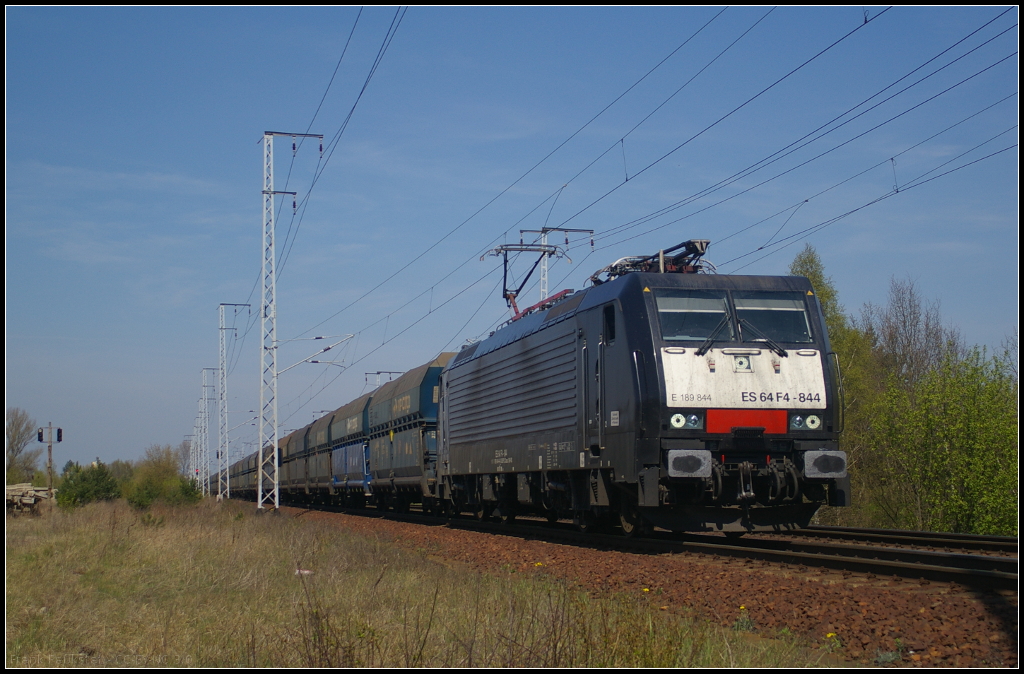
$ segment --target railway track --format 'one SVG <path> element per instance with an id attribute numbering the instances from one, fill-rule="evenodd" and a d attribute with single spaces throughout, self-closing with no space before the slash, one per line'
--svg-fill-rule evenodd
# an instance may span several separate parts
<path id="1" fill-rule="evenodd" d="M 868 578 L 892 578 L 954 583 L 969 587 L 1001 590 L 1016 589 L 1018 585 L 1018 560 L 1016 556 L 1000 556 L 919 548 L 952 545 L 951 540 L 960 542 L 956 547 L 1016 553 L 1016 539 L 1005 537 L 984 537 L 916 532 L 819 527 L 787 533 L 784 538 L 725 538 L 712 534 L 674 534 L 658 531 L 644 538 L 630 538 L 608 533 L 581 533 L 569 523 L 546 524 L 541 520 L 522 518 L 511 524 L 476 520 L 468 516 L 448 519 L 413 512 L 405 514 L 385 513 L 374 510 L 351 510 L 324 508 L 367 517 L 385 517 L 432 526 L 444 525 L 454 528 L 594 548 L 646 554 L 674 554 L 691 553 L 760 560 L 803 567 L 826 568 L 846 572 L 866 574 Z M 800 538 L 848 538 L 868 543 L 832 543 Z M 893 546 L 898 542 L 914 545 L 918 548 Z"/>
<path id="2" fill-rule="evenodd" d="M 787 535 L 819 539 L 834 539 L 859 541 L 869 543 L 952 549 L 971 550 L 1016 554 L 1018 550 L 1018 539 L 1014 537 L 1000 536 L 990 536 L 902 530 L 889 530 L 813 525 L 807 528 L 790 532 Z"/>
<path id="3" fill-rule="evenodd" d="M 712 537 L 690 536 L 681 545 L 682 549 L 691 551 L 698 546 L 712 554 L 736 556 L 809 566 L 872 574 L 877 577 L 891 576 L 941 582 L 954 582 L 967 586 L 997 589 L 1015 589 L 1018 581 L 1018 558 L 886 546 L 755 539 L 722 542 L 707 542 Z"/>

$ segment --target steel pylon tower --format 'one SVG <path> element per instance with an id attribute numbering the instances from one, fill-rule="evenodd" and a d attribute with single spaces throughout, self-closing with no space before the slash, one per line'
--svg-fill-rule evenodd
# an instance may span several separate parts
<path id="1" fill-rule="evenodd" d="M 274 190 L 274 165 L 273 142 L 275 136 L 289 136 L 293 138 L 293 153 L 296 149 L 294 139 L 309 137 L 321 139 L 321 152 L 323 135 L 289 133 L 266 131 L 264 135 L 263 162 L 264 166 L 263 203 L 261 330 L 259 436 L 257 486 L 258 492 L 257 509 L 264 509 L 268 504 L 276 510 L 279 506 L 279 477 L 278 473 L 279 455 L 277 384 L 278 373 L 276 359 L 276 265 L 274 204 L 276 194 L 297 194 L 293 192 L 279 192 Z"/>
<path id="2" fill-rule="evenodd" d="M 218 487 L 217 492 L 218 498 L 230 498 L 227 473 L 228 469 L 228 440 L 226 354 L 226 345 L 224 315 L 225 304 L 221 303 L 219 307 L 219 363 L 218 402 L 219 422 L 218 481 Z"/>
<path id="3" fill-rule="evenodd" d="M 207 388 L 215 388 L 212 384 L 207 384 L 207 372 L 214 370 L 216 368 L 202 368 L 202 396 L 200 402 L 200 425 L 201 441 L 199 449 L 200 453 L 201 488 L 204 496 L 209 496 L 211 492 L 209 425 L 209 403 L 211 399 L 207 394 Z"/>
<path id="4" fill-rule="evenodd" d="M 222 498 L 230 498 L 230 485 L 228 472 L 230 467 L 228 415 L 227 374 L 227 356 L 225 331 L 232 328 L 226 328 L 224 310 L 226 306 L 240 307 L 241 306 L 251 306 L 247 304 L 240 304 L 220 303 L 219 308 L 219 382 L 218 390 L 219 406 L 219 428 L 218 475 L 218 482 L 217 497 Z"/>
<path id="5" fill-rule="evenodd" d="M 202 407 L 204 403 L 204 396 L 201 396 L 198 402 L 197 414 L 195 419 L 192 437 L 190 441 L 190 478 L 195 480 L 197 488 L 202 489 L 202 485 L 200 472 L 201 462 L 202 430 Z"/>

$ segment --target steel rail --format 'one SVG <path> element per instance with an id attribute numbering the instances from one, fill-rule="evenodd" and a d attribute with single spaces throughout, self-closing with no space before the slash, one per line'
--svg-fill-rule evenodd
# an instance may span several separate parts
<path id="1" fill-rule="evenodd" d="M 840 527 L 813 525 L 808 528 L 786 532 L 790 535 L 818 538 L 827 538 L 884 543 L 969 549 L 1016 553 L 1018 549 L 1018 539 L 1013 537 L 902 530 L 894 530 Z"/>

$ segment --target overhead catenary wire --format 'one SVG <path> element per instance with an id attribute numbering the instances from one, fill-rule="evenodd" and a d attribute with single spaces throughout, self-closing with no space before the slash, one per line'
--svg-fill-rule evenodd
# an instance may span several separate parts
<path id="1" fill-rule="evenodd" d="M 898 190 L 894 188 L 868 202 L 847 211 L 837 216 L 818 223 L 777 241 L 769 246 L 777 249 L 736 269 L 738 271 L 777 252 L 782 249 L 816 232 L 826 228 L 856 213 L 880 202 L 898 195 L 903 195 L 907 192 L 939 178 L 954 173 L 1018 147 L 1015 143 L 997 151 L 924 180 L 915 179 L 903 186 Z M 762 249 L 756 249 L 720 264 L 720 268 L 756 253 Z M 926 174 L 938 169 L 933 169 Z"/>
<path id="2" fill-rule="evenodd" d="M 474 317 L 478 311 L 479 313 L 479 309 L 478 308 L 477 312 L 474 312 Z M 959 167 L 956 169 L 953 170 L 961 170 L 959 169 L 963 167 Z M 768 243 L 771 243 L 771 239 L 770 238 Z M 443 277 L 446 279 L 449 277 L 447 276 Z M 602 248 L 608 247 L 606 246 L 602 246 Z M 436 286 L 431 286 L 431 288 L 434 288 Z M 615 245 L 613 244 L 607 244 L 610 245 Z M 901 186 L 901 191 L 903 189 Z M 786 237 L 787 239 L 791 237 Z M 392 340 L 387 340 L 389 342 Z M 932 169 L 935 170 L 937 169 Z M 940 176 L 935 176 L 938 177 Z M 874 203 L 876 202 L 871 202 Z M 389 316 L 391 315 L 390 313 Z M 906 77 L 905 75 L 904 77 Z M 890 86 L 892 86 L 891 84 Z M 903 114 L 905 114 L 904 112 Z M 849 142 L 848 140 L 847 142 Z M 950 172 L 952 172 L 951 170 Z M 949 173 L 948 171 L 947 173 Z M 943 175 L 945 175 L 944 173 Z M 843 217 L 845 217 L 844 215 Z M 631 236 L 630 238 L 632 238 Z M 886 11 L 887 11 L 887 10 L 886 9 Z M 962 57 L 961 56 L 961 58 L 962 58 Z M 887 98 L 887 100 L 888 100 L 888 99 Z M 813 133 L 813 132 L 812 131 L 812 133 Z M 888 160 L 887 159 L 887 161 L 888 161 Z M 762 184 L 763 184 L 763 183 L 762 182 Z M 830 187 L 830 189 L 831 189 L 831 188 Z M 802 202 L 801 201 L 801 203 L 802 203 Z M 652 231 L 653 231 L 653 230 L 652 229 Z M 627 240 L 628 240 L 628 239 L 627 238 Z M 785 239 L 784 238 L 784 240 L 785 240 Z M 767 245 L 767 244 L 766 243 L 766 245 Z M 417 259 L 418 259 L 418 258 L 417 257 Z M 443 279 L 442 278 L 442 280 L 443 280 Z M 404 305 L 403 304 L 403 306 L 404 306 Z M 339 311 L 339 313 L 340 313 L 340 312 Z M 429 313 L 429 312 L 428 311 L 428 313 Z M 382 320 L 383 320 L 383 319 L 382 318 Z M 467 324 L 468 324 L 468 323 L 467 322 Z M 318 325 L 319 325 L 319 324 L 318 323 Z M 464 328 L 463 327 L 463 329 L 464 329 Z M 460 330 L 461 332 L 461 329 Z M 450 343 L 450 342 L 449 341 L 449 343 Z"/>
<path id="3" fill-rule="evenodd" d="M 343 49 L 334 70 L 317 107 L 304 133 L 309 134 L 316 119 L 332 86 L 349 47 L 362 13 L 363 8 L 361 7 L 358 12 Z M 297 153 L 293 152 L 292 157 L 286 177 L 284 190 L 287 191 L 295 161 Z M 290 247 L 288 243 L 292 228 L 295 218 L 293 214 L 284 238 L 284 247 L 290 250 Z M 298 146 L 300 149 L 305 142 L 307 136 L 299 137 Z M 286 254 L 283 259 L 288 259 Z"/>
<path id="4" fill-rule="evenodd" d="M 434 313 L 435 312 L 427 312 L 379 344 L 360 357 L 354 360 L 349 364 L 349 368 L 357 364 L 404 334 Z M 435 310 L 447 305 L 497 271 L 496 269 L 492 269 L 472 283 L 466 286 L 438 305 Z M 316 393 L 311 396 L 306 402 L 282 421 L 284 423 L 298 412 L 318 395 L 324 391 L 348 369 L 348 367 L 339 372 Z M 287 403 L 285 407 L 292 404 L 302 396 L 304 392 Z M 312 383 L 306 390 L 312 387 Z"/>
<path id="5" fill-rule="evenodd" d="M 286 243 L 278 268 L 278 278 L 282 274 L 288 259 L 300 226 L 303 220 L 313 190 L 334 154 L 346 129 L 352 118 L 357 107 L 391 44 L 398 29 L 408 9 L 407 6 L 398 8 L 360 90 L 348 113 L 338 129 L 326 145 L 326 156 L 322 156 L 314 172 L 314 176 L 308 189 L 301 202 L 301 213 L 295 226 L 295 234 L 292 238 L 291 245 Z"/>
<path id="6" fill-rule="evenodd" d="M 918 108 L 933 101 L 996 66 L 1005 62 L 1017 54 L 1015 52 L 991 64 L 928 98 L 843 142 L 773 176 L 680 218 L 618 241 L 620 243 L 653 232 L 719 205 L 751 191 L 798 169 L 900 118 Z M 742 175 L 742 170 L 730 178 L 720 182 L 711 189 L 705 189 L 656 212 L 619 226 L 597 236 L 598 241 L 637 226 L 695 201 L 700 197 L 706 196 L 735 182 L 743 177 L 751 175 L 754 171 Z M 759 168 L 765 168 L 776 160 L 772 160 Z"/>
<path id="7" fill-rule="evenodd" d="M 362 13 L 362 8 L 360 8 L 349 34 L 344 47 L 330 79 L 318 105 L 306 129 L 306 133 L 308 133 L 316 119 L 330 90 L 342 62 L 347 52 Z M 394 30 L 398 29 L 395 23 L 395 19 L 392 19 L 392 23 L 385 38 L 384 45 L 378 50 L 378 54 L 360 93 L 348 114 L 345 121 L 339 130 L 334 137 L 339 139 L 354 111 L 355 107 L 366 88 L 381 59 L 386 47 L 394 36 Z M 294 244 L 294 236 L 291 240 L 291 244 L 289 244 L 289 235 L 292 230 L 292 226 L 295 221 L 295 216 L 294 212 L 285 236 L 284 245 L 282 249 L 286 251 L 279 263 L 280 268 L 287 260 L 289 251 Z M 258 285 L 263 272 L 261 270 L 256 276 L 254 283 L 246 299 L 246 304 L 250 301 Z M 241 338 L 243 345 L 245 339 L 256 323 L 256 319 L 254 317 L 246 328 Z M 290 163 L 288 173 L 285 182 L 285 190 L 287 190 L 295 158 L 295 154 L 293 152 L 292 162 Z M 312 188 L 312 184 L 303 199 L 303 216 Z M 305 138 L 299 140 L 300 145 L 304 142 Z M 320 169 L 320 164 L 319 162 L 316 169 Z M 280 206 L 278 212 L 278 217 L 280 214 Z M 278 273 L 282 270 L 279 268 Z M 301 225 L 301 217 L 299 222 Z"/>
<path id="8" fill-rule="evenodd" d="M 772 164 L 817 140 L 835 131 L 924 81 L 1015 27 L 1011 26 L 958 58 L 876 104 L 813 138 L 806 140 L 811 136 L 839 120 L 894 86 L 991 23 L 993 19 L 916 68 L 844 112 L 821 125 L 816 129 L 755 163 L 708 187 L 651 213 L 604 232 L 598 238 L 606 238 L 619 231 L 623 231 L 677 209 L 734 183 Z M 922 105 L 964 83 L 972 78 L 967 78 L 954 85 L 914 107 Z M 892 121 L 915 108 L 911 108 L 886 121 Z M 866 134 L 865 132 L 847 141 L 844 145 Z M 796 168 L 827 154 L 823 153 Z M 879 128 L 880 124 L 867 132 Z M 982 74 L 983 70 L 974 75 Z"/>
<path id="9" fill-rule="evenodd" d="M 720 243 L 751 229 L 809 201 L 814 199 L 886 164 L 894 157 L 898 157 L 911 151 L 932 140 L 972 118 L 1016 96 L 1015 92 L 954 123 L 903 150 L 872 165 L 828 187 L 752 224 L 719 238 L 716 242 Z M 632 237 L 604 245 L 598 249 L 611 247 L 636 237 L 645 235 L 694 216 L 752 189 L 764 184 L 763 182 L 743 192 L 729 197 L 669 222 L 663 224 Z M 749 254 L 758 251 L 754 248 Z M 1006 133 L 1014 127 L 1000 134 Z"/>
<path id="10" fill-rule="evenodd" d="M 773 244 L 766 244 L 751 252 L 723 263 L 719 265 L 720 268 L 726 265 L 736 261 L 765 248 L 769 247 L 773 247 L 777 244 L 782 244 L 785 242 L 793 242 L 794 239 L 799 240 L 799 238 L 804 238 L 804 236 L 824 228 L 844 219 L 857 212 L 886 199 L 896 194 L 894 190 L 893 192 L 884 194 L 881 196 L 872 200 L 867 203 L 843 213 L 822 223 L 814 225 L 792 235 L 784 238 Z M 910 181 L 907 186 L 902 189 L 903 192 L 911 188 L 916 187 L 925 182 L 929 182 L 936 178 L 944 176 L 983 160 L 989 158 L 1014 147 L 1017 145 L 1014 145 L 989 155 L 978 160 L 976 160 L 962 166 L 943 173 L 935 177 L 922 182 L 918 182 L 922 176 L 920 176 L 916 179 Z M 362 360 L 378 350 L 388 343 L 392 341 L 402 334 L 403 334 L 430 315 L 431 311 L 428 312 L 400 331 L 389 339 L 384 340 L 382 344 L 376 347 L 361 358 L 353 362 L 352 365 Z M 922 175 L 927 175 L 942 166 L 947 164 L 989 142 L 995 138 L 1011 131 L 1016 125 L 987 140 L 968 151 L 961 154 L 931 170 Z M 471 287 L 479 282 L 488 275 L 494 271 L 489 272 L 472 284 L 444 302 L 436 308 L 439 308 L 447 304 L 463 293 Z M 318 392 L 310 397 L 305 404 L 309 403 L 339 377 L 344 373 L 340 372 Z M 988 106 L 982 110 L 977 112 L 970 116 L 943 130 L 943 132 L 960 124 L 970 118 L 998 104 L 998 102 L 989 106 Z M 424 295 L 427 291 L 425 290 L 394 312 L 392 312 L 385 318 L 388 318 L 399 310 L 407 306 Z M 900 153 L 897 154 L 900 154 L 907 152 L 923 143 L 935 137 L 940 134 L 934 134 L 934 135 L 907 149 Z M 469 322 L 468 320 L 467 323 L 462 327 L 456 335 L 445 344 L 445 348 L 453 342 Z M 886 163 L 889 160 L 887 159 L 866 170 L 870 170 Z M 587 254 L 580 262 L 581 264 L 593 254 L 593 251 Z M 508 319 L 499 319 L 492 325 L 492 329 L 496 324 Z M 301 411 L 301 407 L 291 414 L 288 418 Z M 375 323 L 367 327 L 369 327 L 386 319 L 382 318 Z M 834 186 L 823 191 L 819 194 L 834 188 Z M 480 308 L 473 314 L 474 317 L 479 312 Z M 568 274 L 561 279 L 563 280 L 567 278 Z M 288 404 L 294 403 L 297 398 Z M 808 200 L 803 200 L 801 204 L 806 202 Z M 786 246 L 791 245 L 791 243 L 786 243 Z M 863 171 L 858 174 L 859 175 L 863 174 Z M 773 253 L 768 253 L 765 257 Z M 1007 97 L 1001 100 L 1006 100 Z M 763 258 L 758 258 L 758 260 L 763 259 Z M 311 388 L 312 384 L 308 387 Z M 849 181 L 848 180 L 842 182 Z M 301 397 L 301 393 L 299 397 Z"/>
<path id="11" fill-rule="evenodd" d="M 722 9 L 665 57 L 579 128 L 510 184 L 461 222 L 407 263 L 399 266 L 399 270 L 389 276 L 335 313 L 309 328 L 301 334 L 305 334 L 312 331 L 341 314 L 374 292 L 397 276 L 401 271 L 408 268 L 442 243 L 479 215 L 502 196 L 511 190 L 575 137 L 589 126 L 645 79 L 667 61 L 723 13 L 726 9 Z"/>
<path id="12" fill-rule="evenodd" d="M 856 33 L 888 12 L 892 8 L 891 5 L 844 35 L 751 97 L 696 133 L 686 140 L 648 164 L 633 175 L 631 180 L 644 173 L 674 154 L 691 142 L 713 128 L 769 91 Z M 559 224 L 564 226 L 615 192 L 627 183 L 623 181 L 594 200 Z"/>

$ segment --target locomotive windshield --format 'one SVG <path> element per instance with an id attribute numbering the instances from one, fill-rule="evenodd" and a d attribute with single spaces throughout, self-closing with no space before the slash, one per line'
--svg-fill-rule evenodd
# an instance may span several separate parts
<path id="1" fill-rule="evenodd" d="M 737 291 L 732 294 L 744 341 L 762 341 L 765 336 L 778 342 L 801 343 L 810 343 L 812 339 L 803 295 L 799 292 L 779 292 L 751 291 L 741 292 Z M 753 329 L 745 331 L 745 324 L 750 325 Z"/>
<path id="2" fill-rule="evenodd" d="M 725 291 L 684 290 L 680 289 L 658 289 L 656 293 L 657 307 L 663 339 L 667 341 L 696 340 L 706 340 L 724 320 L 727 324 L 718 330 L 718 338 L 730 342 L 734 336 L 732 322 L 728 320 L 728 305 Z"/>

